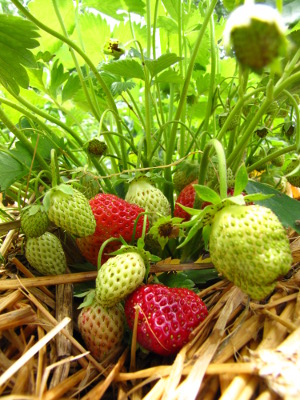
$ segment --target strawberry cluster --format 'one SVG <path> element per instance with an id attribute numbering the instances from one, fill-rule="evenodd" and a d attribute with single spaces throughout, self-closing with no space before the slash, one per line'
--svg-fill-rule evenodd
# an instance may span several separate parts
<path id="1" fill-rule="evenodd" d="M 139 311 L 136 340 L 143 348 L 161 355 L 171 355 L 179 351 L 182 346 L 189 340 L 189 335 L 207 315 L 207 308 L 200 298 L 191 290 L 181 288 L 173 289 L 160 284 L 149 284 L 146 279 L 149 268 L 150 253 L 137 246 L 131 245 L 121 245 L 120 240 L 109 241 L 104 250 L 96 280 L 96 287 L 90 300 L 88 296 L 82 304 L 82 308 L 78 318 L 78 326 L 85 344 L 97 360 L 102 361 L 122 343 L 126 322 L 129 329 L 133 328 L 134 320 L 137 306 Z M 100 248 L 105 241 L 111 238 L 117 239 L 121 237 L 127 242 L 133 243 L 139 238 L 144 235 L 160 216 L 170 215 L 170 206 L 165 196 L 156 188 L 144 178 L 139 178 L 130 185 L 125 201 L 112 194 L 99 193 L 89 201 L 90 206 L 96 221 L 96 229 L 92 235 L 77 239 L 78 246 L 85 258 L 96 266 L 98 262 Z M 112 250 L 117 250 L 113 254 L 109 254 Z M 146 213 L 149 217 L 145 222 Z"/>

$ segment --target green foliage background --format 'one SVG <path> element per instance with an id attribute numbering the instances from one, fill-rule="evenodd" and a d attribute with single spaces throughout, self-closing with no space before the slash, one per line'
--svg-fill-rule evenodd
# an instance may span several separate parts
<path id="1" fill-rule="evenodd" d="M 240 68 L 233 54 L 224 51 L 223 32 L 229 13 L 242 2 L 235 0 L 218 1 L 140 0 L 97 1 L 93 0 L 33 0 L 29 1 L 1 0 L 0 19 L 0 186 L 2 192 L 16 200 L 29 198 L 41 184 L 46 190 L 51 184 L 50 154 L 53 147 L 57 151 L 60 175 L 64 181 L 77 182 L 84 172 L 98 181 L 104 191 L 124 196 L 128 179 L 141 169 L 152 174 L 156 185 L 164 191 L 173 208 L 174 194 L 172 175 L 180 160 L 186 158 L 201 161 L 201 155 L 209 140 L 216 138 L 222 144 L 226 157 L 226 166 L 236 172 L 241 164 L 245 164 L 249 175 L 264 166 L 268 177 L 280 179 L 284 178 L 284 170 L 290 159 L 299 157 L 300 140 L 299 125 L 299 99 L 300 77 L 299 65 L 300 11 L 298 1 L 266 1 L 281 10 L 287 26 L 288 51 L 275 68 L 266 68 L 260 75 Z M 99 157 L 88 153 L 87 144 L 94 137 L 106 143 L 108 151 Z M 277 169 L 270 162 L 281 154 L 285 154 L 285 165 Z M 256 133 L 262 126 L 267 128 L 268 136 L 262 139 Z M 291 136 L 285 135 L 285 128 L 290 124 L 296 128 Z M 269 147 L 275 147 L 275 153 L 268 155 Z M 227 119 L 223 126 L 219 119 L 225 115 Z M 230 128 L 235 119 L 235 129 Z"/>

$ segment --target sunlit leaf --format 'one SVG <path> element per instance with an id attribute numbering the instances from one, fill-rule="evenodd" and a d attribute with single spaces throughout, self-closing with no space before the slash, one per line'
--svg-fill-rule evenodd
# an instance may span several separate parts
<path id="1" fill-rule="evenodd" d="M 27 71 L 24 67 L 32 68 L 36 67 L 35 59 L 30 49 L 37 47 L 39 43 L 36 39 L 39 35 L 36 30 L 38 29 L 31 22 L 15 16 L 0 14 L 0 83 L 6 88 L 11 90 L 15 93 L 18 94 L 20 90 L 19 86 L 27 88 L 29 84 L 29 79 Z"/>
<path id="2" fill-rule="evenodd" d="M 28 170 L 24 165 L 15 158 L 14 158 L 9 154 L 5 152 L 0 151 L 0 191 L 4 191 L 8 189 L 11 185 L 19 179 L 23 177 L 27 174 Z"/>
<path id="3" fill-rule="evenodd" d="M 127 81 L 125 82 L 113 82 L 111 86 L 111 90 L 113 95 L 119 95 L 123 92 L 130 90 L 135 87 L 135 83 L 131 81 Z"/>
<path id="4" fill-rule="evenodd" d="M 132 78 L 136 78 L 144 80 L 145 76 L 144 77 L 144 72 L 141 65 L 138 61 L 131 59 L 123 59 L 125 60 L 120 60 L 114 61 L 108 64 L 103 65 L 102 68 L 105 71 L 107 71 L 114 74 L 119 75 L 127 79 Z"/>
<path id="5" fill-rule="evenodd" d="M 48 0 L 34 0 L 29 2 L 28 6 L 29 10 L 33 15 L 37 19 L 44 22 L 46 25 L 56 32 L 63 34 L 63 30 L 61 26 L 53 5 L 53 2 Z M 75 25 L 75 10 L 74 5 L 72 0 L 61 0 L 58 2 L 60 16 L 63 18 L 64 26 L 67 31 L 69 35 L 73 32 Z M 39 50 L 45 52 L 43 51 L 48 51 L 53 54 L 62 46 L 63 42 L 55 37 L 47 33 L 46 31 L 40 30 L 40 46 Z"/>
<path id="6" fill-rule="evenodd" d="M 64 67 L 62 63 L 59 62 L 59 60 L 56 60 L 53 65 L 51 71 L 50 91 L 55 98 L 56 96 L 58 88 L 62 85 L 63 81 L 64 82 L 68 79 L 69 75 L 69 73 L 64 71 Z"/>
<path id="7" fill-rule="evenodd" d="M 162 2 L 168 14 L 174 19 L 178 19 L 178 0 L 162 0 Z"/>
<path id="8" fill-rule="evenodd" d="M 168 53 L 170 54 L 165 54 L 159 57 L 158 59 L 154 60 L 145 60 L 145 63 L 152 77 L 153 77 L 164 70 L 168 68 L 172 65 L 182 60 L 183 59 L 182 57 L 178 57 L 175 53 Z"/>
<path id="9" fill-rule="evenodd" d="M 157 25 L 158 27 L 163 29 L 169 33 L 172 34 L 176 34 L 178 31 L 178 25 L 176 21 L 169 17 L 161 16 L 159 16 L 157 20 Z"/>
<path id="10" fill-rule="evenodd" d="M 72 98 L 75 93 L 80 89 L 81 85 L 79 77 L 75 74 L 71 74 L 68 79 L 66 83 L 64 85 L 62 91 L 62 102 L 64 102 Z"/>

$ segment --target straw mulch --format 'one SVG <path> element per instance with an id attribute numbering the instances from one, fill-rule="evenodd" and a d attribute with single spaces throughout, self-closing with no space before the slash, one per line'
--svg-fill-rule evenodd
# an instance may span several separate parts
<path id="1" fill-rule="evenodd" d="M 200 296 L 208 306 L 209 316 L 193 334 L 188 344 L 172 359 L 136 351 L 135 341 L 127 348 L 117 348 L 111 357 L 100 364 L 87 352 L 76 327 L 77 305 L 72 293 L 74 284 L 95 279 L 96 271 L 67 274 L 54 277 L 36 277 L 29 268 L 23 255 L 22 243 L 18 229 L 12 229 L 4 235 L 1 250 L 4 259 L 1 265 L 0 278 L 0 396 L 4 399 L 102 399 L 186 400 L 199 399 L 243 400 L 250 399 L 268 400 L 279 399 L 300 399 L 300 393 L 300 267 L 300 237 L 293 232 L 289 232 L 294 264 L 289 276 L 279 282 L 272 296 L 265 302 L 253 302 L 237 288 L 225 280 L 220 280 L 202 289 Z M 151 267 L 151 272 L 156 272 L 175 269 L 207 268 L 212 267 L 203 263 L 183 265 L 164 262 Z"/>

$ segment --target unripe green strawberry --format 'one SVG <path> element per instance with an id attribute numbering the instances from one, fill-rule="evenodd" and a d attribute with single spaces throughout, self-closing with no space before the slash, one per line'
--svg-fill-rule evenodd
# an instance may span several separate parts
<path id="1" fill-rule="evenodd" d="M 59 227 L 78 237 L 83 237 L 91 235 L 94 233 L 96 226 L 96 221 L 87 198 L 79 191 L 66 184 L 62 184 L 49 190 L 44 199 L 44 204 L 47 211 L 49 219 Z"/>
<path id="2" fill-rule="evenodd" d="M 266 114 L 268 114 L 274 117 L 275 116 L 277 115 L 280 110 L 280 107 L 278 102 L 277 101 L 273 101 L 268 107 L 266 111 Z"/>
<path id="3" fill-rule="evenodd" d="M 24 233 L 28 237 L 36 237 L 40 236 L 47 230 L 49 223 L 49 219 L 45 208 L 41 205 L 35 204 L 37 205 L 31 205 L 22 209 L 20 216 L 20 221 L 21 227 Z"/>
<path id="4" fill-rule="evenodd" d="M 284 134 L 289 140 L 295 133 L 295 129 L 296 127 L 294 122 L 286 122 L 282 127 L 282 134 Z"/>
<path id="5" fill-rule="evenodd" d="M 299 160 L 292 160 L 288 165 L 286 169 L 285 170 L 285 175 L 287 175 L 293 171 L 295 170 L 295 174 L 290 176 L 286 176 L 287 179 L 290 184 L 296 187 L 300 187 L 300 169 L 299 167 L 297 172 L 296 168 L 300 166 Z"/>
<path id="6" fill-rule="evenodd" d="M 84 194 L 87 199 L 89 200 L 94 197 L 101 192 L 102 192 L 101 187 L 98 181 L 88 174 L 84 174 L 80 179 L 78 187 L 76 185 L 76 187 L 80 192 Z"/>
<path id="7" fill-rule="evenodd" d="M 292 257 L 288 239 L 285 230 L 275 214 L 268 208 L 257 205 L 244 206 L 240 205 L 232 205 L 224 208 L 216 213 L 213 222 L 211 231 L 209 244 L 210 254 L 212 261 L 217 270 L 242 290 L 256 300 L 261 300 L 271 293 L 274 289 L 278 278 L 285 275 L 291 267 L 292 261 Z"/>
<path id="8" fill-rule="evenodd" d="M 122 343 L 125 329 L 125 318 L 123 309 L 119 304 L 110 308 L 106 308 L 94 301 L 91 305 L 83 307 L 78 317 L 78 328 L 87 348 L 95 359 L 100 362 L 104 360 L 108 355 L 114 351 L 116 347 Z"/>
<path id="9" fill-rule="evenodd" d="M 271 162 L 274 166 L 281 167 L 283 166 L 285 161 L 285 157 L 284 154 L 281 155 L 271 160 Z M 272 154 L 273 153 L 279 149 L 276 148 L 270 148 L 268 151 L 268 155 Z"/>
<path id="10" fill-rule="evenodd" d="M 257 136 L 261 138 L 265 138 L 268 134 L 268 130 L 267 128 L 263 126 L 263 127 L 258 128 L 255 132 Z"/>
<path id="11" fill-rule="evenodd" d="M 234 115 L 230 122 L 230 123 L 227 129 L 228 131 L 232 131 L 233 130 L 238 126 L 239 122 L 239 115 Z M 222 128 L 229 115 L 229 113 L 223 113 L 218 116 L 218 119 L 219 127 Z"/>
<path id="12" fill-rule="evenodd" d="M 158 220 L 160 216 L 167 216 L 171 214 L 170 205 L 167 198 L 162 192 L 162 191 L 152 185 L 146 177 L 141 176 L 132 181 L 129 186 L 125 199 L 128 203 L 135 204 L 145 209 L 145 211 L 150 213 L 148 217 L 150 225 L 152 225 Z"/>
<path id="13" fill-rule="evenodd" d="M 106 143 L 96 138 L 93 139 L 91 139 L 87 144 L 87 150 L 89 154 L 95 155 L 100 157 L 101 156 L 106 153 L 107 147 Z"/>
<path id="14" fill-rule="evenodd" d="M 262 4 L 252 4 L 246 3 L 246 4 L 236 8 L 228 18 L 224 32 L 224 43 L 226 48 L 231 44 L 237 59 L 242 65 L 249 67 L 255 71 L 260 72 L 266 66 L 270 64 L 280 55 L 284 52 L 285 48 L 284 25 L 281 16 L 277 10 L 269 6 Z"/>
<path id="15" fill-rule="evenodd" d="M 181 192 L 182 189 L 195 180 L 196 180 L 199 174 L 199 164 L 195 162 L 189 161 L 184 161 L 176 168 L 174 173 L 173 176 L 173 181 L 174 187 L 177 192 Z"/>
<path id="16" fill-rule="evenodd" d="M 106 307 L 111 307 L 122 300 L 139 286 L 143 281 L 146 271 L 145 263 L 141 255 L 133 251 L 117 255 L 107 260 L 100 268 L 96 280 L 96 288 L 95 297 L 98 303 Z"/>
<path id="17" fill-rule="evenodd" d="M 227 168 L 227 185 L 228 189 L 233 188 L 235 184 L 235 177 L 233 171 L 232 172 L 231 168 Z"/>
<path id="18" fill-rule="evenodd" d="M 216 190 L 218 188 L 219 184 L 218 185 L 219 180 L 218 171 L 218 165 L 213 163 L 214 164 L 210 163 L 207 168 L 206 176 L 206 180 L 207 184 L 210 184 L 215 181 L 216 186 Z M 234 187 L 235 179 L 234 175 L 231 169 L 232 168 L 227 168 L 227 184 L 228 188 L 230 188 Z"/>
<path id="19" fill-rule="evenodd" d="M 25 254 L 28 261 L 37 271 L 44 275 L 56 275 L 65 273 L 66 268 L 67 264 L 66 259 L 60 240 L 53 234 L 49 232 L 45 232 L 44 234 L 38 237 L 32 237 L 27 239 L 25 250 Z"/>

